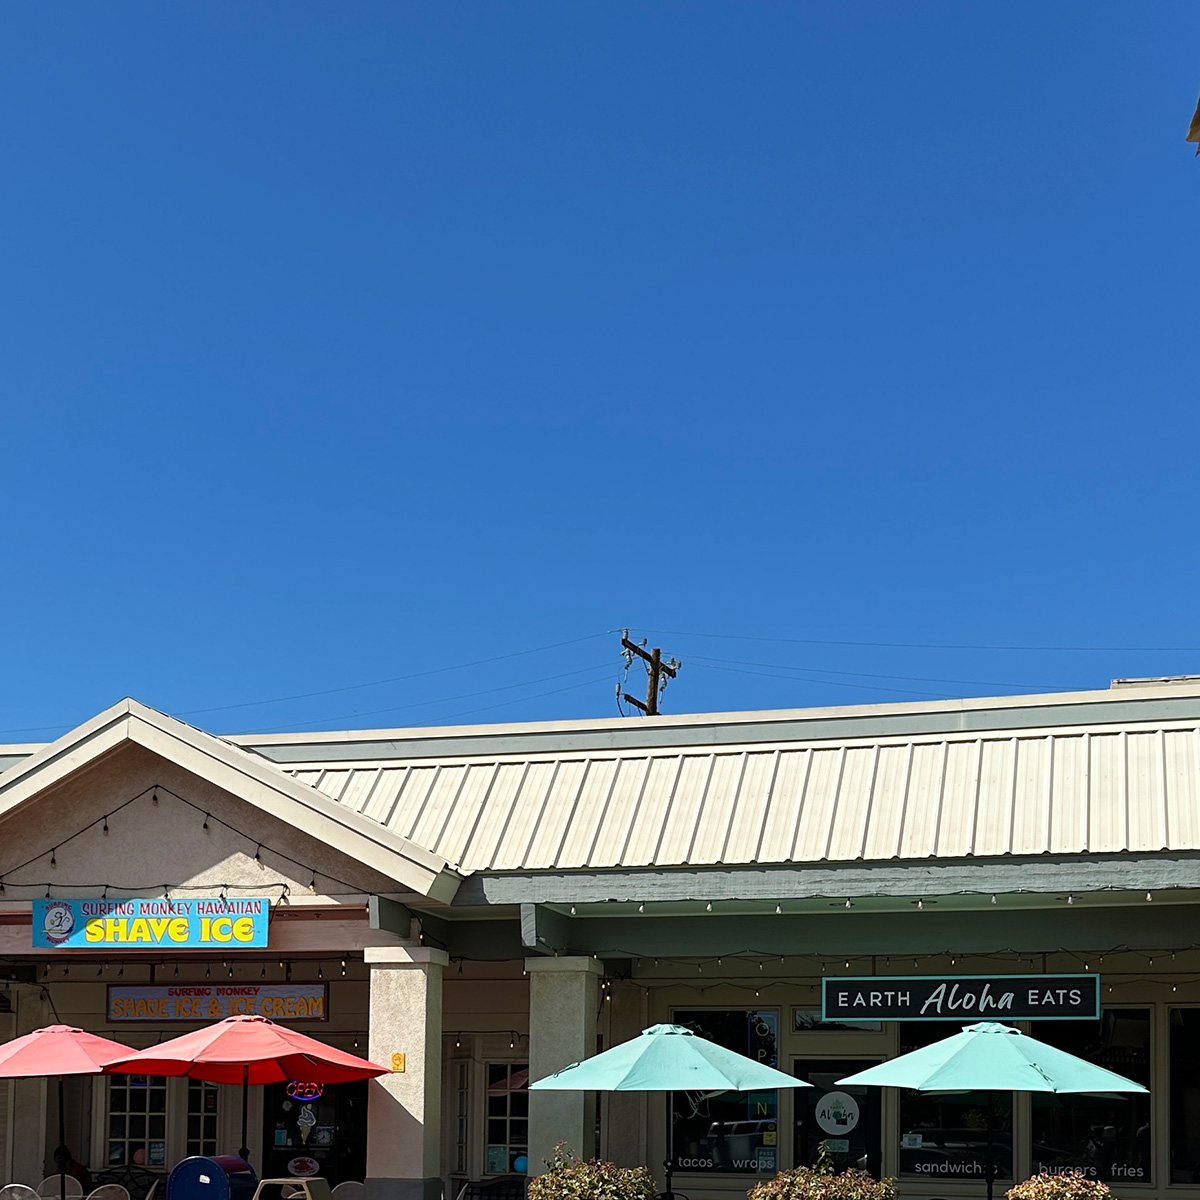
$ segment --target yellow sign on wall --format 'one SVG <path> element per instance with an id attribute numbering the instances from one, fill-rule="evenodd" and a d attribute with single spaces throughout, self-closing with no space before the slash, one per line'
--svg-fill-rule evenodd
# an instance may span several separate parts
<path id="1" fill-rule="evenodd" d="M 403 1053 L 393 1053 L 391 1056 L 391 1068 L 394 1073 L 404 1073 L 406 1065 L 406 1055 Z"/>

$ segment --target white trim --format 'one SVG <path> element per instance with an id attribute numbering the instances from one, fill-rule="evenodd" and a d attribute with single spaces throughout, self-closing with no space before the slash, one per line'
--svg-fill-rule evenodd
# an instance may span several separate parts
<path id="1" fill-rule="evenodd" d="M 0 776 L 0 818 L 49 788 L 127 743 L 135 744 L 219 787 L 260 810 L 289 823 L 409 890 L 445 903 L 452 899 L 461 878 L 444 860 L 295 779 L 261 757 L 126 698 Z"/>

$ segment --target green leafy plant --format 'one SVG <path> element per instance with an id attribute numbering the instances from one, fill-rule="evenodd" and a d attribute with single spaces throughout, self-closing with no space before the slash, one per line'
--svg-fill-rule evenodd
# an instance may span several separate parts
<path id="1" fill-rule="evenodd" d="M 894 1179 L 877 1180 L 867 1172 L 857 1169 L 850 1169 L 835 1174 L 828 1156 L 821 1154 L 816 1167 L 799 1167 L 779 1173 L 772 1179 L 756 1185 L 748 1191 L 748 1200 L 895 1200 L 896 1191 Z"/>
<path id="2" fill-rule="evenodd" d="M 546 1172 L 531 1180 L 528 1189 L 528 1200 L 654 1200 L 655 1186 L 653 1178 L 645 1167 L 621 1168 L 612 1163 L 594 1159 L 586 1161 L 578 1160 L 563 1142 L 556 1146 L 550 1159 L 545 1160 Z"/>
<path id="3" fill-rule="evenodd" d="M 1077 1168 L 1057 1174 L 1041 1173 L 1017 1185 L 1007 1192 L 1008 1200 L 1111 1200 L 1112 1192 L 1104 1182 L 1090 1178 Z"/>

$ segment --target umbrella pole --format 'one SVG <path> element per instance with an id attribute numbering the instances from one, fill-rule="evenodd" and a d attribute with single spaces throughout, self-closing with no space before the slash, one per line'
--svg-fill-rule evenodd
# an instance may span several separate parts
<path id="1" fill-rule="evenodd" d="M 672 1171 L 673 1155 L 672 1150 L 673 1116 L 672 1092 L 668 1091 L 665 1094 L 665 1153 L 664 1166 L 665 1188 L 664 1194 L 665 1200 L 673 1200 L 672 1185 Z"/>
<path id="2" fill-rule="evenodd" d="M 65 1148 L 65 1120 L 64 1097 L 64 1077 L 60 1075 L 58 1081 L 58 1097 L 59 1147 L 57 1155 L 59 1159 L 60 1173 L 60 1200 L 66 1200 L 66 1187 L 65 1183 L 67 1159 Z"/>
<path id="3" fill-rule="evenodd" d="M 248 1085 L 249 1064 L 243 1064 L 242 1099 L 241 1146 L 239 1150 L 239 1156 L 245 1160 L 249 1161 L 249 1154 L 247 1129 Z"/>
<path id="4" fill-rule="evenodd" d="M 987 1095 L 987 1162 L 986 1166 L 987 1190 L 987 1200 L 993 1200 L 993 1190 L 995 1173 L 994 1160 L 994 1093 L 989 1091 Z"/>

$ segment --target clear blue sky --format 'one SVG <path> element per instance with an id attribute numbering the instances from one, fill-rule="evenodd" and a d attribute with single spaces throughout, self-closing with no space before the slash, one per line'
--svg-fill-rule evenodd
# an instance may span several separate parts
<path id="1" fill-rule="evenodd" d="M 1104 685 L 1112 675 L 1200 672 L 1197 407 L 1200 165 L 1183 139 L 1199 87 L 1200 4 L 1018 3 L 289 3 L 11 4 L 0 15 L 3 432 L 0 740 L 48 738 L 127 693 L 216 731 L 531 719 L 612 714 L 617 637 L 585 637 L 630 624 L 685 661 L 667 711 L 777 707 Z M 1159 651 L 951 650 L 842 642 L 1041 647 L 1178 647 Z M 561 642 L 572 644 L 409 680 L 395 678 Z M 241 709 L 230 706 L 385 679 L 392 683 Z"/>

